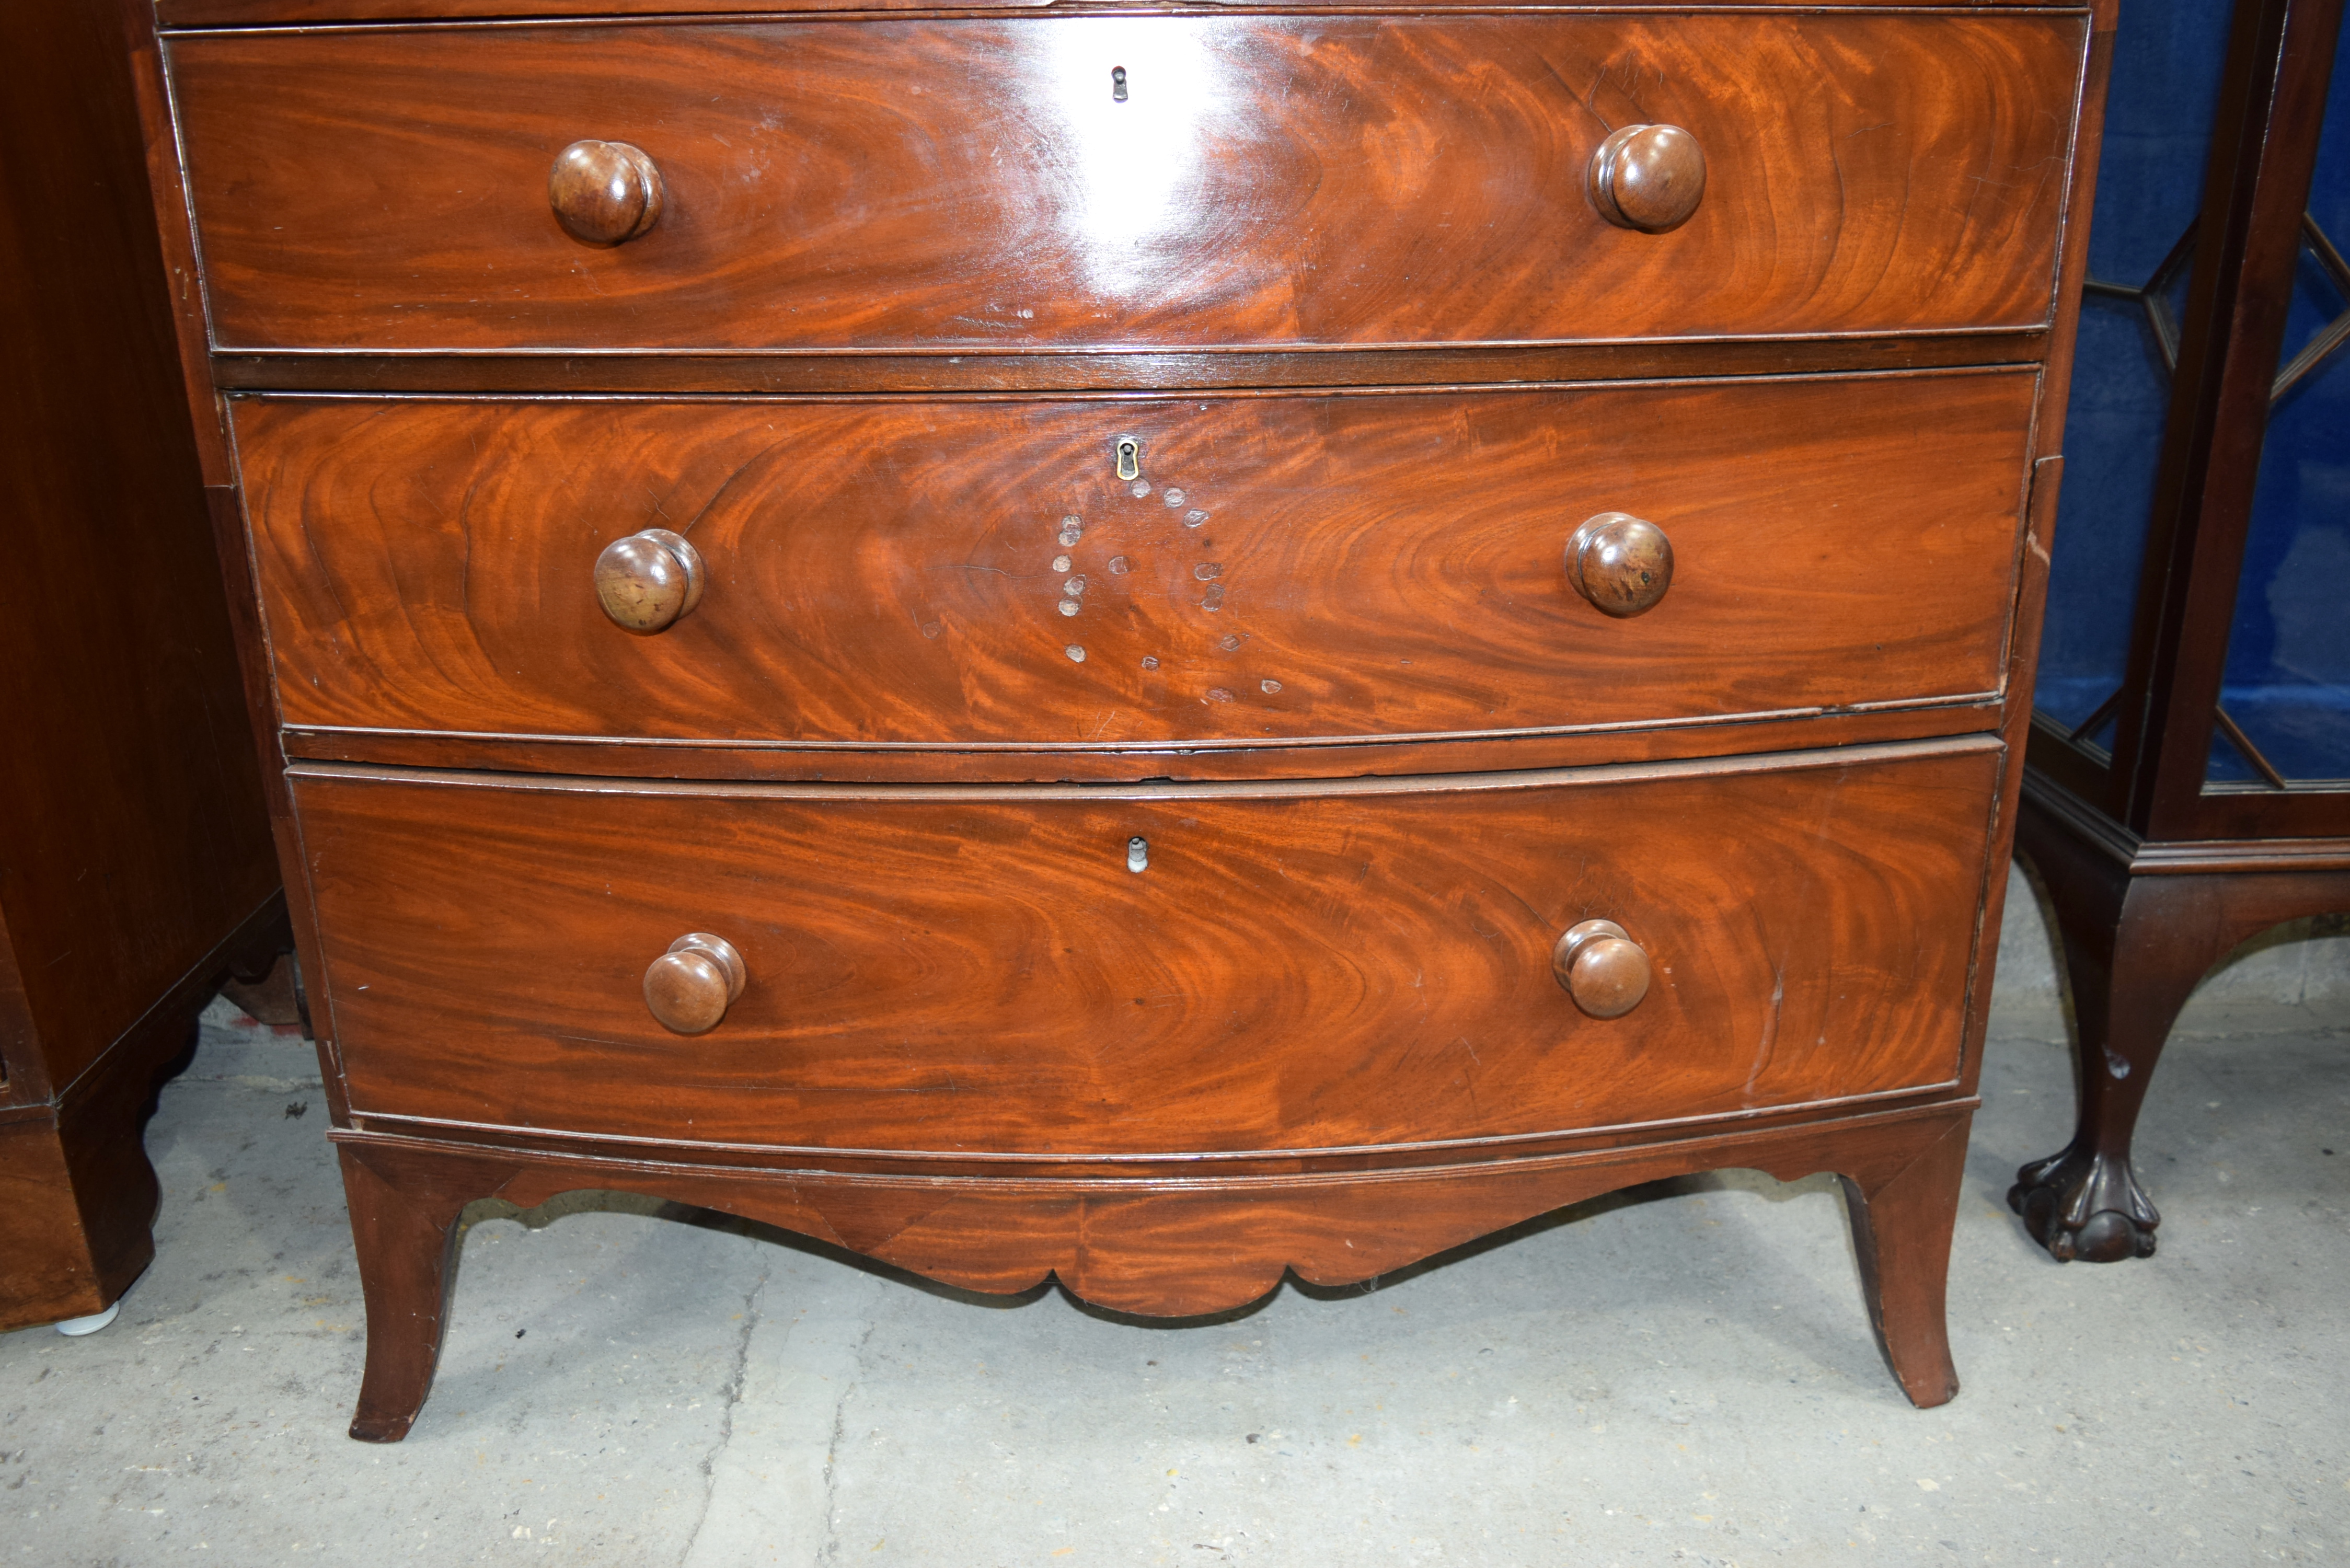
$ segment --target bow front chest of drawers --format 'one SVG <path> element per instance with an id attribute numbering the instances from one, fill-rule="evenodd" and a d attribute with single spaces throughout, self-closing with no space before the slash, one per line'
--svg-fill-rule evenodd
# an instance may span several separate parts
<path id="1" fill-rule="evenodd" d="M 981 1291 L 1060 1282 L 1113 1309 L 1188 1315 L 1244 1303 L 1281 1280 L 1357 1281 L 1610 1188 L 1727 1165 L 1846 1179 L 1871 1309 L 1903 1389 L 1929 1405 L 1955 1391 L 1941 1305 L 2016 791 L 2101 82 L 2103 14 L 2066 6 L 1439 7 L 702 7 L 596 0 L 161 0 L 150 67 L 156 189 L 246 637 L 369 1307 L 357 1437 L 402 1436 L 432 1377 L 454 1220 L 467 1200 L 613 1187 L 730 1210 Z"/>

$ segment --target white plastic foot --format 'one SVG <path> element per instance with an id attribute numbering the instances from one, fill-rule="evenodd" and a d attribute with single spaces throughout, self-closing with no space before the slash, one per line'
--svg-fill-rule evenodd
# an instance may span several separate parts
<path id="1" fill-rule="evenodd" d="M 70 1336 L 87 1335 L 103 1329 L 115 1321 L 120 1311 L 121 1303 L 120 1299 L 99 1314 L 62 1321 L 55 1324 L 57 1333 Z"/>

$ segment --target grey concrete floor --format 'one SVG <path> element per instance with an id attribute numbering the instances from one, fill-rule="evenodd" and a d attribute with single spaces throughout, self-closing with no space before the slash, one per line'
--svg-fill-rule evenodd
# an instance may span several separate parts
<path id="1" fill-rule="evenodd" d="M 310 1052 L 216 1007 L 194 1065 L 166 1090 L 148 1142 L 164 1185 L 157 1260 L 112 1328 L 77 1341 L 41 1328 L 0 1336 L 0 1562 L 652 1564 L 2091 1563 L 2334 1562 L 2350 1550 L 2350 1004 L 2344 941 L 2265 945 L 2205 988 L 2165 1056 L 2141 1128 L 2141 1164 L 2167 1219 L 2152 1262 L 2058 1267 L 2028 1244 L 2002 1201 L 2015 1166 L 2063 1143 L 2072 1094 L 2043 937 L 2028 898 L 2012 918 L 1951 1272 L 1950 1323 L 1964 1391 L 1942 1409 L 1904 1404 L 1869 1337 L 1839 1196 L 1825 1178 L 1784 1185 L 1742 1172 L 1648 1188 L 1583 1206 L 1354 1292 L 1282 1291 L 1245 1312 L 1169 1327 L 1107 1317 L 1049 1290 L 1006 1301 L 929 1286 L 780 1233 L 633 1200 L 576 1194 L 531 1215 L 484 1205 L 468 1231 L 437 1390 L 404 1444 L 375 1449 L 344 1438 L 364 1348 L 360 1297 Z"/>

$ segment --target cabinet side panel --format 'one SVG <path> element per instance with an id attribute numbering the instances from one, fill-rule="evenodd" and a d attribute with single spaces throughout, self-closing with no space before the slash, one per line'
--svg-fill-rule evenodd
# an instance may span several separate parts
<path id="1" fill-rule="evenodd" d="M 112 6 L 78 4 L 9 7 L 4 47 L 15 67 L 0 103 L 0 144 L 40 154 L 0 160 L 0 507 L 10 521 L 12 609 L 0 622 L 0 669 L 8 671 L 9 749 L 0 766 L 0 895 L 29 1013 L 39 1022 L 49 1079 L 62 1087 L 270 895 L 277 881 L 169 310 L 123 36 Z"/>

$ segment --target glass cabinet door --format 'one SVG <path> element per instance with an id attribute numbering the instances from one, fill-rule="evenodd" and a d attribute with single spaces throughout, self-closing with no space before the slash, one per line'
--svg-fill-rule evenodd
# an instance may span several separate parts
<path id="1" fill-rule="evenodd" d="M 2125 7 L 2116 35 L 2090 237 L 2089 275 L 2082 306 L 2064 443 L 2065 459 L 2034 701 L 2043 719 L 2097 750 L 2109 744 L 2129 651 L 2200 201 L 2230 22 L 2229 0 L 2172 0 Z"/>
<path id="2" fill-rule="evenodd" d="M 2337 52 L 2294 275 L 2293 295 L 2246 542 L 2208 770 L 2206 790 L 2272 789 L 2320 782 L 2350 789 L 2350 268 L 2340 248 L 2350 242 L 2350 64 Z"/>

